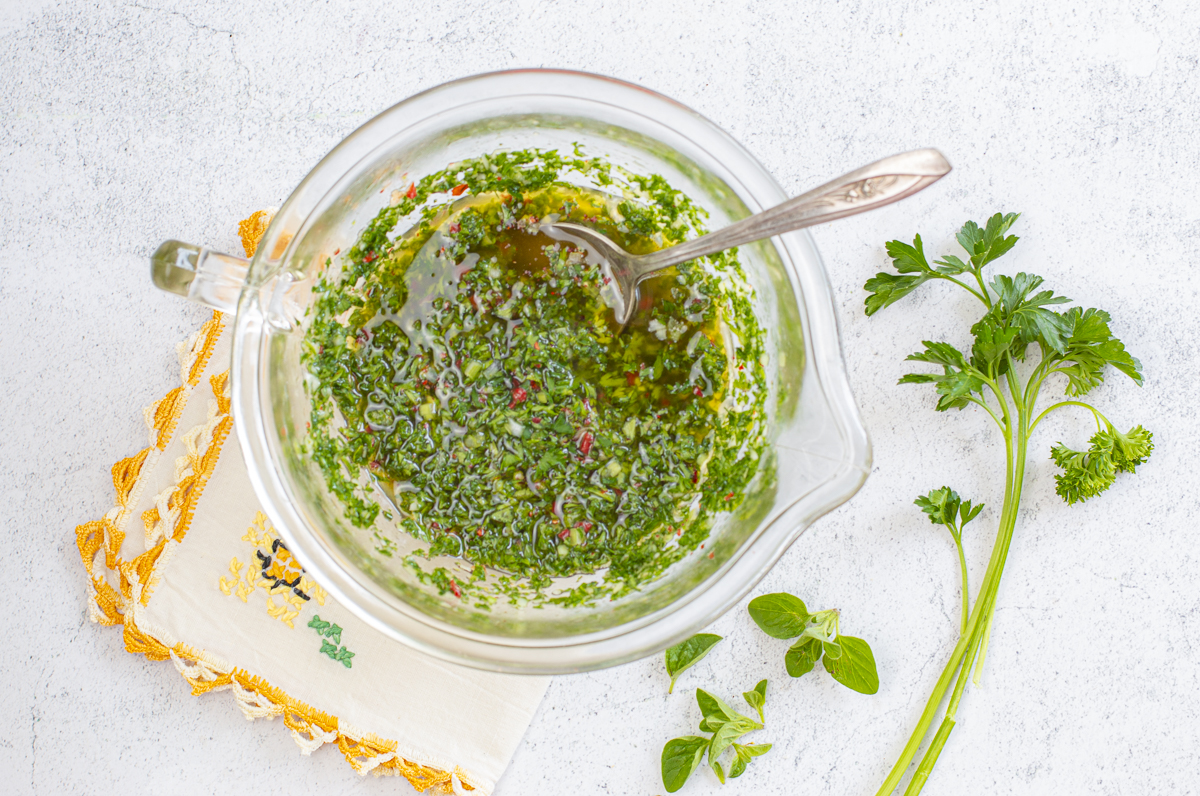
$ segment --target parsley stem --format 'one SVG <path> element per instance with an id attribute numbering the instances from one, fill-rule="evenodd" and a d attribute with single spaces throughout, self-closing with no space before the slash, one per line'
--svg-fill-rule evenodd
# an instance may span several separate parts
<path id="1" fill-rule="evenodd" d="M 962 601 L 962 611 L 960 627 L 960 634 L 966 634 L 969 612 L 969 604 L 968 571 L 961 539 L 961 524 L 957 531 L 952 528 L 951 532 L 953 536 L 957 549 L 959 559 L 962 581 L 961 591 Z"/>
<path id="2" fill-rule="evenodd" d="M 993 305 L 988 291 L 982 278 L 980 270 L 978 268 L 972 271 L 980 288 L 982 295 L 976 294 L 976 296 L 981 298 L 987 308 L 990 310 Z M 971 293 L 976 293 L 972 289 Z"/>
<path id="3" fill-rule="evenodd" d="M 983 408 L 990 415 L 1002 432 L 1005 431 L 1005 424 L 984 401 L 973 396 L 968 396 L 968 400 Z"/>
<path id="4" fill-rule="evenodd" d="M 905 792 L 904 796 L 917 796 L 923 788 L 955 724 L 954 720 L 948 716 L 943 721 L 933 739 L 914 776 Z"/>
<path id="5" fill-rule="evenodd" d="M 969 292 L 990 308 L 991 304 L 989 299 L 986 298 L 986 289 L 984 289 L 984 294 L 982 295 L 966 284 L 950 276 L 943 274 L 937 274 L 940 278 L 948 280 L 961 287 Z M 981 289 L 983 286 L 982 280 L 980 281 Z"/>
<path id="6" fill-rule="evenodd" d="M 1030 433 L 1047 414 L 1056 409 L 1066 406 L 1079 406 L 1087 409 L 1091 411 L 1096 420 L 1098 430 L 1103 431 L 1104 427 L 1101 423 L 1111 426 L 1112 424 L 1097 410 L 1092 406 L 1084 402 L 1069 400 L 1058 402 L 1048 407 L 1038 415 L 1029 428 Z"/>
<path id="7" fill-rule="evenodd" d="M 1005 435 L 1006 451 L 1006 479 L 1003 506 L 996 541 L 974 606 L 970 613 L 966 631 L 961 635 L 928 700 L 923 712 L 899 757 L 875 796 L 890 796 L 911 764 L 932 724 L 941 702 L 960 669 L 968 670 L 975 656 L 967 657 L 968 648 L 975 646 L 977 633 L 981 632 L 985 613 L 991 611 L 1013 531 L 1021 489 L 1017 476 L 1023 477 L 1026 446 L 1022 434 L 1024 422 L 1014 429 L 1008 406 L 996 384 L 988 380 L 1000 401 L 1008 430 Z M 957 709 L 958 699 L 952 697 L 952 707 Z M 955 692 L 961 699 L 962 688 L 956 688 Z M 930 760 L 930 769 L 936 760 L 936 756 Z M 1017 445 L 1014 452 L 1014 436 Z"/>
<path id="8" fill-rule="evenodd" d="M 1007 522 L 1002 531 L 1003 547 L 999 566 L 992 591 L 988 598 L 978 657 L 975 662 L 974 682 L 977 687 L 981 684 L 983 667 L 986 657 L 999 583 L 1017 519 L 1017 512 L 1023 488 L 1023 482 L 1029 437 L 1031 430 L 1026 412 L 1021 412 L 1018 419 L 1017 446 L 1015 461 L 1015 471 L 1012 475 L 1013 488 L 1011 495 L 1006 495 Z"/>

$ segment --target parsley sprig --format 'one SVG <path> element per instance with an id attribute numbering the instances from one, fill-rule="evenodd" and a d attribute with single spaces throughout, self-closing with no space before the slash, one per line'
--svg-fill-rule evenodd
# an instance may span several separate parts
<path id="1" fill-rule="evenodd" d="M 886 244 L 896 272 L 880 273 L 866 282 L 865 314 L 871 315 L 903 298 L 926 282 L 946 280 L 969 292 L 985 306 L 983 316 L 971 327 L 972 345 L 966 352 L 946 342 L 924 341 L 924 348 L 907 359 L 936 366 L 937 372 L 911 372 L 899 382 L 932 384 L 937 392 L 937 411 L 978 406 L 992 418 L 1005 439 L 1005 487 L 994 548 L 973 606 L 969 602 L 962 530 L 984 507 L 963 501 L 948 487 L 936 489 L 915 501 L 934 523 L 947 527 L 955 541 L 962 571 L 963 613 L 958 641 L 903 752 L 877 794 L 891 795 L 913 762 L 933 724 L 948 690 L 950 695 L 944 717 L 904 794 L 916 796 L 924 786 L 951 731 L 973 665 L 975 685 L 980 684 L 998 589 L 1018 515 L 1031 436 L 1044 417 L 1071 406 L 1090 411 L 1098 428 L 1085 451 L 1073 450 L 1060 443 L 1051 448 L 1051 457 L 1061 471 L 1056 477 L 1056 491 L 1069 505 L 1093 497 L 1110 488 L 1119 473 L 1133 473 L 1153 450 L 1152 434 L 1139 425 L 1124 433 L 1082 397 L 1101 384 L 1109 366 L 1142 385 L 1141 365 L 1112 333 L 1109 314 L 1099 309 L 1055 309 L 1071 300 L 1043 287 L 1042 277 L 1024 273 L 985 280 L 982 269 L 1011 250 L 1019 238 L 1007 234 L 1019 215 L 996 213 L 983 227 L 968 221 L 956 235 L 968 258 L 948 255 L 929 264 L 919 235 L 911 246 L 896 240 Z M 1056 376 L 1065 377 L 1065 398 L 1039 410 L 1038 402 L 1046 381 Z"/>

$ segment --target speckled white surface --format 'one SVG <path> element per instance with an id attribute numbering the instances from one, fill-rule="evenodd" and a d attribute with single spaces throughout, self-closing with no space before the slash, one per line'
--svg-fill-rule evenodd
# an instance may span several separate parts
<path id="1" fill-rule="evenodd" d="M 1022 211 L 1021 242 L 1002 268 L 1035 271 L 1078 301 L 1106 308 L 1148 375 L 1143 390 L 1115 380 L 1094 395 L 1110 418 L 1152 428 L 1159 448 L 1147 466 L 1094 503 L 1068 508 L 1054 496 L 1047 447 L 1057 439 L 1081 443 L 1088 433 L 1084 417 L 1058 417 L 1038 434 L 1024 507 L 999 602 L 984 689 L 971 691 L 926 794 L 1185 794 L 1200 788 L 1200 557 L 1197 552 L 1198 317 L 1200 8 L 1196 3 L 878 2 L 503 2 L 103 2 L 0 1 L 0 575 L 8 606 L 0 652 L 0 792 L 21 794 L 406 793 L 405 782 L 356 778 L 333 749 L 303 759 L 283 727 L 245 721 L 223 694 L 194 699 L 173 668 L 124 653 L 119 632 L 88 623 L 73 528 L 111 505 L 110 464 L 141 446 L 140 407 L 173 385 L 173 345 L 206 315 L 150 287 L 145 258 L 166 236 L 234 246 L 233 221 L 262 206 L 276 205 L 330 147 L 377 111 L 421 89 L 474 72 L 521 66 L 575 67 L 633 80 L 694 106 L 745 143 L 790 192 L 896 150 L 937 145 L 957 168 L 941 185 L 896 207 L 814 231 L 834 283 L 850 378 L 875 444 L 875 472 L 855 499 L 811 528 L 756 591 L 793 590 L 815 607 L 841 607 L 844 629 L 872 641 L 883 685 L 875 698 L 849 693 L 818 672 L 792 682 L 782 671 L 782 645 L 753 630 L 741 606 L 711 628 L 728 639 L 669 696 L 658 659 L 555 681 L 497 792 L 504 794 L 659 794 L 658 755 L 664 740 L 692 730 L 699 715 L 686 692 L 701 683 L 730 696 L 769 676 L 768 731 L 776 749 L 723 789 L 703 770 L 685 794 L 871 794 L 894 758 L 953 642 L 958 597 L 953 546 L 909 504 L 916 494 L 944 483 L 997 506 L 1000 442 L 979 412 L 935 416 L 928 391 L 894 386 L 904 358 L 924 336 L 963 342 L 972 306 L 939 286 L 869 321 L 861 315 L 862 282 L 884 264 L 883 241 L 921 231 L 930 249 L 947 250 L 957 225 L 1000 209 Z M 979 578 L 997 514 L 987 509 L 969 541 L 974 576 Z"/>

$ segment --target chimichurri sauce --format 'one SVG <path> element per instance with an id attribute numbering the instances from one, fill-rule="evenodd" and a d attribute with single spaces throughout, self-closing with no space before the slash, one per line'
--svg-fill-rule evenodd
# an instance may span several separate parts
<path id="1" fill-rule="evenodd" d="M 328 261 L 303 347 L 313 403 L 310 449 L 354 525 L 371 528 L 381 510 L 402 530 L 427 543 L 427 556 L 451 555 L 514 576 L 540 592 L 554 577 L 603 572 L 605 586 L 589 585 L 588 596 L 619 595 L 636 588 L 703 543 L 716 514 L 736 509 L 756 472 L 765 441 L 763 337 L 735 251 L 689 262 L 644 284 L 637 318 L 621 335 L 604 300 L 605 276 L 580 247 L 549 235 L 548 219 L 592 225 L 632 252 L 647 252 L 700 233 L 702 212 L 660 178 L 617 173 L 604 161 L 529 149 L 463 161 L 397 192 L 336 268 Z M 578 188 L 559 177 L 569 171 L 590 179 L 600 190 Z"/>

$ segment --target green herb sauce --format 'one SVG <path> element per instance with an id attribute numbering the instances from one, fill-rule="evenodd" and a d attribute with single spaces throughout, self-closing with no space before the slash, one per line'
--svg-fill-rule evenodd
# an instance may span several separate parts
<path id="1" fill-rule="evenodd" d="M 475 565 L 472 583 L 484 580 L 483 566 L 524 581 L 538 594 L 557 577 L 602 572 L 603 584 L 586 584 L 586 598 L 627 594 L 703 544 L 716 515 L 737 508 L 757 471 L 765 440 L 763 337 L 735 250 L 689 262 L 644 284 L 638 316 L 621 335 L 603 298 L 604 275 L 571 241 L 552 239 L 542 226 L 549 219 L 592 225 L 631 252 L 648 252 L 702 233 L 703 211 L 659 177 L 617 173 L 602 160 L 529 149 L 461 161 L 396 193 L 335 268 L 327 261 L 301 356 L 311 378 L 311 452 L 353 524 L 367 529 L 376 523 L 381 503 L 400 529 L 428 544 L 427 556 L 458 555 Z M 430 578 L 443 592 L 469 589 L 437 569 Z M 567 183 L 567 172 L 596 184 L 598 191 Z M 377 530 L 382 555 L 395 546 Z"/>

